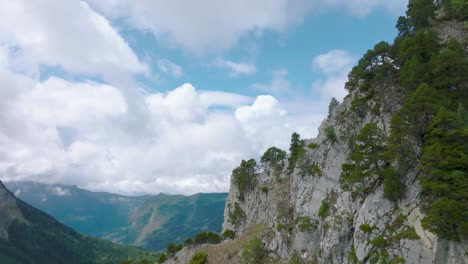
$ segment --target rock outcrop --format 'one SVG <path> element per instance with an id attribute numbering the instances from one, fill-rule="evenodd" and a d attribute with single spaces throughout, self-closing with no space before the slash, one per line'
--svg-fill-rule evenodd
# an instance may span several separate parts
<path id="1" fill-rule="evenodd" d="M 406 188 L 405 194 L 395 202 L 388 198 L 384 189 L 384 178 L 370 173 L 362 180 L 349 184 L 343 178 L 343 164 L 349 163 L 359 135 L 365 127 L 371 124 L 382 133 L 382 146 L 390 135 L 392 118 L 403 106 L 408 96 L 395 75 L 389 75 L 371 84 L 364 90 L 354 89 L 338 107 L 333 107 L 329 116 L 321 123 L 317 138 L 305 140 L 300 158 L 292 169 L 288 169 L 289 165 L 287 159 L 281 166 L 263 161 L 255 175 L 255 183 L 240 186 L 237 178 L 233 175 L 224 213 L 223 231 L 232 230 L 240 238 L 253 227 L 263 225 L 269 230 L 268 235 L 260 236 L 269 262 L 282 263 L 448 263 L 454 264 L 468 263 L 468 241 L 446 240 L 423 228 L 421 222 L 427 211 L 427 202 L 418 178 L 418 162 L 417 158 L 400 178 L 402 186 Z M 434 30 L 439 37 L 440 44 L 445 45 L 450 38 L 465 42 L 467 29 L 461 22 L 445 21 L 434 26 Z M 199 247 L 182 251 L 185 260 L 190 259 L 190 254 L 203 249 Z M 396 73 L 401 69 L 397 66 L 393 66 Z M 392 166 L 377 163 L 373 166 Z M 369 135 L 378 140 L 380 135 Z M 177 257 L 170 263 L 179 263 Z M 417 154 L 422 151 L 415 146 Z M 225 261 L 221 263 L 237 263 Z"/>
<path id="2" fill-rule="evenodd" d="M 341 105 L 320 125 L 318 138 L 305 141 L 306 145 L 313 143 L 311 148 L 306 147 L 305 158 L 309 164 L 317 165 L 321 172 L 313 174 L 304 173 L 297 167 L 291 175 L 284 171 L 274 177 L 275 170 L 267 163 L 258 174 L 258 183 L 255 188 L 245 193 L 243 200 L 239 199 L 239 190 L 234 179 L 231 179 L 231 186 L 224 214 L 223 230 L 232 230 L 241 235 L 249 227 L 260 224 L 267 224 L 275 233 L 274 239 L 265 247 L 279 259 L 288 260 L 294 254 L 298 254 L 306 261 L 318 263 L 373 263 L 384 255 L 390 260 L 404 260 L 408 263 L 468 263 L 468 243 L 449 241 L 439 238 L 421 227 L 422 212 L 421 189 L 416 178 L 416 171 L 409 172 L 404 178 L 404 184 L 408 189 L 405 197 L 396 204 L 385 198 L 382 183 L 377 181 L 372 192 L 366 193 L 362 190 L 345 188 L 341 181 L 342 165 L 349 156 L 348 135 L 357 135 L 365 124 L 374 123 L 388 136 L 390 132 L 390 121 L 392 116 L 401 106 L 404 99 L 398 86 L 380 86 L 375 91 L 382 96 L 369 104 L 380 105 L 379 111 L 366 113 L 362 118 L 356 119 L 349 118 L 352 100 L 360 94 L 355 93 L 347 97 Z M 240 224 L 233 224 L 232 217 L 234 205 L 240 207 L 245 216 Z M 335 143 L 328 140 L 325 132 L 326 128 L 333 128 L 338 137 Z M 323 209 L 324 203 L 328 209 Z"/>

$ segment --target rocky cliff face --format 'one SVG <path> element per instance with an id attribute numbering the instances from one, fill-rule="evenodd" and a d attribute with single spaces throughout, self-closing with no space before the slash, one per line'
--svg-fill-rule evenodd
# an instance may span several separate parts
<path id="1" fill-rule="evenodd" d="M 457 263 L 468 263 L 468 243 L 462 234 L 460 241 L 444 239 L 422 228 L 421 220 L 427 215 L 428 195 L 424 193 L 418 178 L 420 158 L 415 158 L 398 178 L 405 191 L 402 197 L 391 199 L 388 189 L 384 189 L 386 177 L 371 170 L 380 167 L 393 167 L 395 162 L 376 159 L 358 174 L 359 180 L 350 183 L 348 178 L 357 176 L 342 170 L 351 163 L 357 147 L 365 145 L 359 138 L 363 131 L 367 131 L 367 136 L 383 148 L 392 132 L 390 125 L 394 116 L 405 104 L 409 96 L 408 88 L 400 85 L 400 67 L 389 57 L 385 58 L 385 43 L 379 43 L 371 53 L 366 54 L 362 61 L 365 66 L 358 70 L 370 72 L 384 64 L 392 69 L 387 68 L 377 81 L 354 80 L 359 89 L 348 89 L 352 92 L 337 106 L 332 108 L 329 117 L 322 122 L 317 138 L 305 140 L 298 159 L 291 169 L 286 158 L 281 166 L 265 159 L 254 174 L 254 181 L 246 181 L 244 176 L 249 174 L 249 162 L 245 162 L 246 169 L 243 176 L 234 171 L 224 213 L 223 231 L 233 230 L 239 239 L 261 226 L 267 229 L 253 236 L 262 239 L 262 247 L 267 252 L 266 263 Z M 437 34 L 439 43 L 443 48 L 451 38 L 463 43 L 465 51 L 467 46 L 466 36 L 467 28 L 462 22 L 444 21 L 433 26 L 432 30 Z M 193 253 L 199 251 L 213 251 L 228 256 L 225 249 L 227 241 L 218 245 L 184 249 L 169 263 L 182 263 L 177 260 L 188 260 Z M 406 143 L 417 156 L 422 154 L 422 143 L 415 141 L 425 135 L 418 134 Z M 239 259 L 229 258 L 216 262 L 209 253 L 207 263 L 238 263 Z M 466 82 L 461 82 L 459 87 L 444 87 L 446 95 L 457 90 L 466 90 Z M 362 163 L 370 163 L 372 156 L 360 153 Z M 371 148 L 362 152 L 369 153 L 375 150 Z"/>
<path id="2" fill-rule="evenodd" d="M 322 122 L 317 139 L 306 140 L 306 145 L 312 143 L 313 148 L 306 148 L 305 159 L 310 164 L 316 164 L 321 172 L 313 174 L 301 172 L 301 168 L 296 168 L 292 174 L 282 171 L 278 177 L 268 163 L 258 174 L 258 183 L 255 188 L 247 192 L 243 201 L 239 199 L 239 190 L 233 178 L 225 209 L 223 230 L 234 230 L 237 234 L 241 234 L 250 227 L 260 224 L 266 224 L 276 233 L 271 241 L 264 240 L 265 246 L 273 256 L 286 261 L 294 254 L 300 255 L 303 260 L 318 263 L 348 263 L 367 262 L 381 258 L 383 250 L 387 255 L 389 260 L 403 259 L 408 263 L 468 263 L 468 244 L 446 241 L 421 228 L 421 189 L 416 178 L 416 172 L 412 171 L 404 176 L 404 183 L 408 188 L 406 197 L 396 204 L 384 198 L 382 182 L 376 182 L 372 192 L 366 193 L 362 190 L 345 188 L 341 181 L 342 165 L 348 158 L 350 151 L 348 140 L 350 135 L 357 135 L 364 125 L 373 122 L 388 136 L 390 132 L 390 118 L 400 108 L 404 98 L 397 85 L 389 85 L 375 88 L 379 96 L 369 105 L 380 108 L 369 112 L 360 118 L 352 118 L 352 103 L 355 98 L 363 95 L 356 92 L 346 98 L 342 104 L 334 110 L 330 117 Z M 235 225 L 231 218 L 236 204 L 246 214 L 241 223 Z M 325 129 L 332 127 L 339 138 L 334 143 L 327 139 Z M 379 242 L 380 238 L 386 239 L 384 245 Z"/>
<path id="3" fill-rule="evenodd" d="M 422 228 L 421 221 L 425 215 L 425 198 L 418 179 L 418 161 L 400 178 L 406 190 L 404 197 L 395 204 L 385 197 L 383 180 L 375 177 L 366 178 L 366 182 L 350 186 L 342 179 L 342 165 L 349 161 L 356 137 L 367 124 L 375 124 L 383 133 L 382 138 L 387 138 L 391 133 L 390 124 L 392 117 L 403 105 L 407 96 L 397 81 L 388 75 L 386 79 L 372 84 L 373 90 L 372 99 L 359 101 L 368 95 L 355 89 L 322 123 L 317 138 L 305 141 L 305 152 L 300 163 L 292 173 L 284 169 L 280 171 L 270 164 L 263 164 L 257 176 L 258 182 L 254 188 L 245 190 L 242 200 L 236 180 L 232 177 L 230 191 L 224 214 L 223 230 L 233 230 L 239 235 L 253 226 L 266 223 L 274 232 L 274 239 L 263 239 L 264 245 L 271 257 L 285 262 L 293 257 L 308 263 L 375 263 L 379 261 L 395 263 L 468 263 L 468 241 L 447 241 Z M 459 22 L 450 21 L 436 24 L 434 29 L 442 46 L 451 38 L 463 42 L 466 38 L 466 28 Z M 331 130 L 337 139 L 330 136 Z"/>

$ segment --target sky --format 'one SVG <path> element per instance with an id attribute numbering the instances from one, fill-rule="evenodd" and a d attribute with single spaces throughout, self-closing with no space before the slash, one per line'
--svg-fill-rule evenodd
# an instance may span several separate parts
<path id="1" fill-rule="evenodd" d="M 268 147 L 275 146 L 288 150 L 292 132 L 298 132 L 304 139 L 316 136 L 318 127 L 326 115 L 331 97 L 341 100 L 347 94 L 343 87 L 350 69 L 368 49 L 383 40 L 391 43 L 396 35 L 395 24 L 398 16 L 403 15 L 407 3 L 403 0 L 201 0 L 197 1 L 127 0 L 16 0 L 3 2 L 0 13 L 0 181 L 25 180 L 76 185 L 83 188 L 131 195 L 165 193 L 191 194 L 201 192 L 228 192 L 231 172 L 244 159 L 259 158 Z"/>

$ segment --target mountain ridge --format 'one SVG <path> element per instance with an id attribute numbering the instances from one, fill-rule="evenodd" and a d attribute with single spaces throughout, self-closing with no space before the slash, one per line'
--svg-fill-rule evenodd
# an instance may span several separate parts
<path id="1" fill-rule="evenodd" d="M 128 196 L 103 192 L 93 192 L 73 186 L 57 184 L 44 184 L 32 182 L 20 182 L 5 182 L 12 191 L 18 193 L 20 197 L 40 209 L 51 214 L 62 222 L 85 234 L 105 239 L 122 244 L 135 245 L 154 250 L 163 250 L 168 242 L 175 241 L 179 243 L 199 232 L 207 230 L 214 231 L 221 231 L 224 204 L 228 193 L 204 193 L 189 195 L 174 195 L 164 194 L 137 196 Z"/>
<path id="2" fill-rule="evenodd" d="M 89 264 L 94 263 L 98 264 L 103 263 L 119 263 L 122 261 L 130 259 L 135 260 L 156 260 L 157 254 L 134 247 L 128 247 L 114 244 L 108 241 L 97 239 L 82 235 L 70 228 L 62 224 L 47 214 L 29 205 L 21 200 L 16 198 L 0 181 L 0 213 L 3 220 L 6 215 L 9 221 L 3 221 L 1 228 L 5 232 L 5 236 L 0 237 L 0 259 L 2 263 L 11 264 L 22 264 L 33 263 L 37 264 L 46 263 L 85 263 Z M 4 206 L 8 204 L 8 210 Z"/>

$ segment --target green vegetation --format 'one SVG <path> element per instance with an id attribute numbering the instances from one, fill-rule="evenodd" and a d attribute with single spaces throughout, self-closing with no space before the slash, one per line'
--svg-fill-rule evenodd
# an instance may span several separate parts
<path id="1" fill-rule="evenodd" d="M 168 260 L 168 257 L 166 253 L 163 253 L 163 255 L 162 253 L 158 259 L 158 263 L 161 264 Z"/>
<path id="2" fill-rule="evenodd" d="M 300 232 L 306 232 L 312 229 L 312 228 L 316 228 L 318 224 L 316 221 L 312 221 L 310 217 L 304 216 L 300 216 L 302 217 L 297 217 L 294 221 L 297 227 Z"/>
<path id="3" fill-rule="evenodd" d="M 374 123 L 367 123 L 361 130 L 356 139 L 356 143 L 348 159 L 350 162 L 342 164 L 342 181 L 352 183 L 360 182 L 361 183 L 366 179 L 375 176 L 382 176 L 383 174 L 384 167 L 382 163 L 384 150 L 383 142 L 386 140 L 383 131 Z"/>
<path id="4" fill-rule="evenodd" d="M 332 113 L 335 108 L 339 106 L 339 103 L 337 99 L 333 97 L 330 102 L 329 104 L 328 111 L 328 118 L 330 118 Z"/>
<path id="5" fill-rule="evenodd" d="M 172 242 L 176 244 L 183 243 L 184 238 L 191 237 L 202 230 L 208 230 L 220 233 L 223 221 L 223 213 L 226 203 L 227 193 L 215 193 L 197 194 L 189 196 L 160 194 L 149 196 L 123 196 L 109 193 L 93 192 L 71 186 L 62 186 L 61 188 L 69 190 L 73 195 L 66 196 L 67 200 L 55 195 L 48 195 L 51 189 L 57 186 L 52 185 L 26 182 L 12 182 L 6 185 L 12 190 L 20 189 L 29 191 L 21 193 L 21 199 L 52 216 L 60 222 L 72 228 L 80 233 L 96 237 L 117 239 L 118 244 L 136 244 L 139 237 L 138 245 L 143 248 L 154 251 L 164 251 L 168 243 Z M 150 215 L 155 215 L 158 221 L 150 221 Z M 42 200 L 45 195 L 49 198 L 45 201 Z M 151 229 L 149 234 L 144 227 Z"/>
<path id="6" fill-rule="evenodd" d="M 354 245 L 353 244 L 348 254 L 347 259 L 350 264 L 358 264 L 359 262 L 357 258 Z"/>
<path id="7" fill-rule="evenodd" d="M 230 239 L 234 239 L 236 235 L 234 231 L 230 230 L 226 230 L 222 233 L 221 237 L 223 240 Z"/>
<path id="8" fill-rule="evenodd" d="M 323 173 L 319 165 L 318 165 L 314 163 L 312 164 L 306 164 L 305 167 L 305 171 L 310 175 L 314 175 L 319 176 L 319 177 L 323 175 Z"/>
<path id="9" fill-rule="evenodd" d="M 318 146 L 318 144 L 311 142 L 313 143 L 310 143 L 306 146 L 311 149 L 316 149 Z"/>
<path id="10" fill-rule="evenodd" d="M 262 155 L 261 160 L 262 163 L 269 163 L 270 166 L 276 171 L 280 171 L 284 168 L 286 156 L 286 152 L 276 147 L 271 147 Z"/>
<path id="11" fill-rule="evenodd" d="M 245 264 L 254 264 L 261 263 L 262 260 L 266 254 L 262 246 L 262 242 L 259 238 L 255 238 L 250 240 L 244 245 L 243 250 L 241 255 L 242 257 L 242 263 Z"/>
<path id="12" fill-rule="evenodd" d="M 264 185 L 262 185 L 261 190 L 262 192 L 267 193 L 268 191 L 268 187 Z"/>
<path id="13" fill-rule="evenodd" d="M 299 253 L 297 252 L 293 252 L 293 254 L 291 254 L 291 256 L 288 262 L 288 264 L 304 264 L 304 262 L 301 257 Z"/>
<path id="14" fill-rule="evenodd" d="M 229 212 L 228 217 L 229 217 L 228 221 L 232 224 L 237 227 L 241 225 L 243 222 L 246 216 L 245 213 L 238 202 L 235 202 L 233 210 L 229 209 Z"/>
<path id="15" fill-rule="evenodd" d="M 366 92 L 371 90 L 371 82 L 375 79 L 380 79 L 387 75 L 391 74 L 395 70 L 392 64 L 392 47 L 388 43 L 383 41 L 379 43 L 374 46 L 373 50 L 368 50 L 364 56 L 359 60 L 358 65 L 354 67 L 351 71 L 348 76 L 348 81 L 345 85 L 345 88 L 351 93 L 358 89 L 362 92 Z"/>
<path id="16" fill-rule="evenodd" d="M 184 247 L 183 246 L 182 244 L 177 245 L 171 242 L 167 244 L 166 250 L 166 254 L 169 256 L 173 256 Z"/>
<path id="17" fill-rule="evenodd" d="M 300 135 L 296 133 L 293 133 L 291 137 L 290 152 L 290 156 L 288 160 L 288 173 L 292 173 L 294 170 L 296 166 L 298 161 L 299 161 L 303 158 L 304 152 L 304 141 L 300 139 Z"/>
<path id="18" fill-rule="evenodd" d="M 378 248 L 382 248 L 386 246 L 387 243 L 385 239 L 382 235 L 380 235 L 376 237 L 369 242 L 374 246 Z"/>
<path id="19" fill-rule="evenodd" d="M 189 263 L 190 264 L 205 264 L 207 261 L 207 254 L 202 252 L 197 252 L 191 259 Z"/>
<path id="20" fill-rule="evenodd" d="M 318 216 L 323 219 L 327 217 L 329 214 L 329 204 L 324 198 L 324 201 L 323 199 L 320 207 L 318 211 Z"/>
<path id="21" fill-rule="evenodd" d="M 15 220 L 8 226 L 9 240 L 0 239 L 0 259 L 7 259 L 11 264 L 20 263 L 119 263 L 126 260 L 141 261 L 145 259 L 153 261 L 157 258 L 156 254 L 139 249 L 135 247 L 128 247 L 119 245 L 106 241 L 84 236 L 63 225 L 48 215 L 34 208 L 20 200 L 16 200 L 17 206 L 27 222 Z"/>
<path id="22" fill-rule="evenodd" d="M 217 233 L 213 232 L 203 232 L 196 234 L 193 240 L 195 245 L 206 244 L 217 244 L 221 242 L 221 238 Z"/>
<path id="23" fill-rule="evenodd" d="M 365 223 L 364 223 L 360 225 L 359 228 L 359 229 L 365 233 L 371 233 L 375 228 L 375 226 L 370 226 L 369 224 Z"/>
<path id="24" fill-rule="evenodd" d="M 444 9 L 447 14 L 447 19 L 456 19 L 462 21 L 467 21 L 468 19 L 468 5 L 466 1 L 462 0 L 441 0 L 441 3 L 444 8 Z"/>
<path id="25" fill-rule="evenodd" d="M 238 188 L 239 192 L 239 200 L 243 201 L 245 198 L 245 192 L 251 190 L 255 187 L 257 183 L 257 179 L 255 173 L 256 167 L 257 165 L 254 159 L 247 160 L 249 161 L 242 160 L 240 166 L 234 169 L 232 173 L 234 181 Z"/>
<path id="26" fill-rule="evenodd" d="M 411 0 L 408 5 L 406 16 L 399 18 L 396 26 L 399 33 L 392 46 L 382 41 L 366 53 L 350 73 L 346 88 L 353 96 L 350 117 L 363 117 L 377 106 L 382 107 L 389 96 L 385 90 L 375 91 L 399 83 L 401 93 L 406 100 L 400 110 L 393 115 L 391 122 L 391 132 L 387 140 L 376 124 L 371 123 L 366 125 L 357 136 L 349 135 L 349 143 L 353 148 L 348 160 L 343 166 L 342 183 L 347 184 L 356 184 L 353 193 L 373 191 L 383 180 L 385 197 L 396 203 L 405 195 L 405 188 L 402 178 L 411 171 L 417 171 L 418 178 L 423 189 L 423 198 L 427 207 L 423 208 L 428 215 L 422 220 L 423 227 L 446 239 L 457 240 L 468 238 L 468 149 L 465 144 L 468 140 L 468 114 L 465 110 L 468 106 L 467 82 L 468 62 L 466 50 L 466 37 L 462 44 L 453 38 L 442 44 L 431 25 L 441 19 L 454 19 L 466 22 L 468 14 L 468 3 L 463 0 Z M 418 239 L 417 234 L 409 227 L 397 234 L 395 238 Z M 378 238 L 373 243 L 380 246 L 382 238 Z M 439 10 L 436 17 L 435 10 Z"/>
<path id="27" fill-rule="evenodd" d="M 326 140 L 332 144 L 336 143 L 338 139 L 334 129 L 333 127 L 326 127 L 324 130 Z"/>

